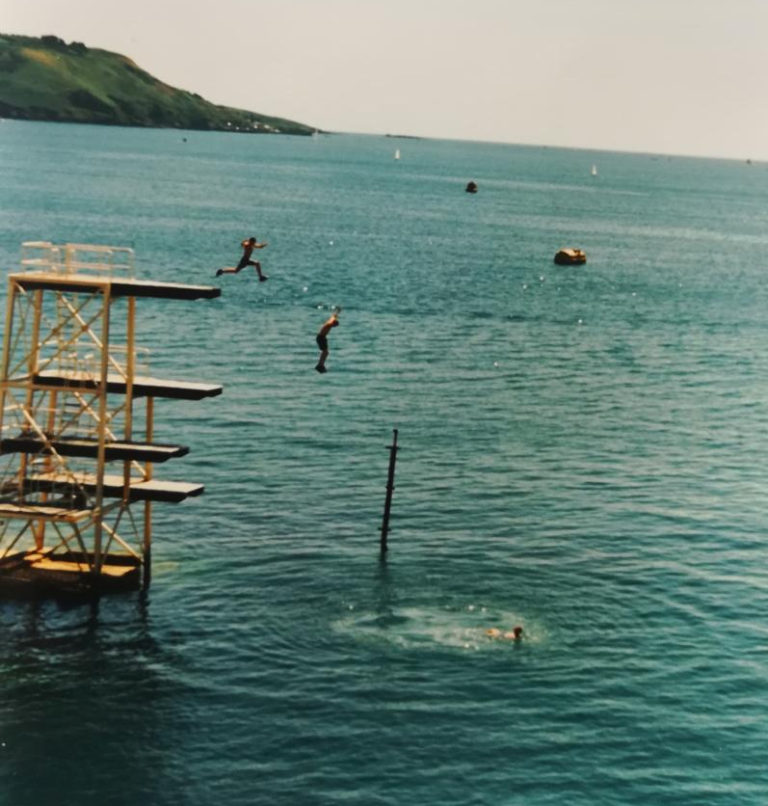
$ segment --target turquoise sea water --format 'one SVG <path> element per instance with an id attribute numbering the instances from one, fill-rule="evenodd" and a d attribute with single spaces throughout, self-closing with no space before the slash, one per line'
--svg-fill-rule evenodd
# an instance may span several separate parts
<path id="1" fill-rule="evenodd" d="M 205 483 L 204 497 L 155 509 L 154 578 L 149 597 L 119 596 L 89 607 L 0 603 L 0 804 L 256 804 L 763 805 L 768 802 L 768 282 L 768 166 L 761 164 L 485 144 L 343 136 L 306 139 L 7 122 L 0 123 L 0 266 L 16 269 L 21 240 L 108 243 L 135 247 L 140 277 L 182 282 L 214 283 L 213 271 L 238 259 L 240 239 L 253 234 L 270 243 L 260 254 L 268 283 L 246 274 L 221 278 L 222 298 L 204 303 L 139 302 L 141 342 L 152 349 L 153 375 L 223 383 L 223 396 L 198 403 L 157 403 L 157 438 L 191 445 L 190 455 L 163 468 L 164 477 Z M 388 560 L 379 562 L 378 540 L 393 427 L 400 441 Z M 315 333 L 333 305 L 344 306 L 324 377 L 315 373 Z M 552 254 L 564 245 L 582 246 L 590 258 L 583 268 L 556 267 Z M 521 623 L 527 636 L 519 645 L 488 640 L 485 630 Z M 475 197 L 462 190 L 470 178 L 481 188 Z"/>

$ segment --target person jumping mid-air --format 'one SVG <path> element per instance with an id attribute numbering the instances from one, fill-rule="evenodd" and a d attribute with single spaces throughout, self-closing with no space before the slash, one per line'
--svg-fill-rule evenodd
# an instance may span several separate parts
<path id="1" fill-rule="evenodd" d="M 315 368 L 318 372 L 323 373 L 327 371 L 325 364 L 329 351 L 328 342 L 327 337 L 331 329 L 339 325 L 338 316 L 339 311 L 337 309 L 324 323 L 320 329 L 316 337 L 317 344 L 321 351 L 318 363 Z"/>
<path id="2" fill-rule="evenodd" d="M 243 249 L 243 254 L 237 266 L 233 268 L 231 267 L 218 269 L 216 273 L 217 277 L 225 273 L 237 273 L 249 265 L 254 267 L 258 275 L 260 281 L 264 281 L 269 278 L 262 273 L 260 262 L 250 259 L 254 249 L 261 249 L 267 246 L 267 242 L 259 243 L 254 236 L 241 242 L 241 246 Z"/>

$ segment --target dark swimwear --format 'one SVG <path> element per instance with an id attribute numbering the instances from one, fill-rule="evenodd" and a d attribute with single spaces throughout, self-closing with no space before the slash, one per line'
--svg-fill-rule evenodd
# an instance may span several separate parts
<path id="1" fill-rule="evenodd" d="M 321 351 L 325 351 L 328 350 L 328 346 L 327 337 L 324 335 L 317 335 L 316 341 Z"/>
<path id="2" fill-rule="evenodd" d="M 243 256 L 235 269 L 239 271 L 249 265 L 256 265 L 254 261 L 250 260 L 247 256 Z"/>

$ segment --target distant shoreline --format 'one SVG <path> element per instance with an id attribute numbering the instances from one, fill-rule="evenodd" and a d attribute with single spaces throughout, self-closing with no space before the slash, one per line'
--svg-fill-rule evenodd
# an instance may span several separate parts
<path id="1" fill-rule="evenodd" d="M 142 128 L 164 128 L 195 131 L 230 131 L 253 134 L 284 134 L 309 136 L 319 131 L 317 127 L 278 117 L 209 102 L 198 94 L 168 85 L 141 68 L 131 59 L 121 54 L 87 46 L 81 42 L 68 43 L 53 34 L 39 37 L 0 34 L 0 117 L 20 120 L 118 125 Z"/>
<path id="2" fill-rule="evenodd" d="M 123 128 L 157 130 L 201 132 L 212 132 L 251 135 L 279 135 L 307 137 L 316 134 L 326 135 L 336 133 L 319 129 L 298 132 L 239 127 L 197 127 L 178 125 L 158 125 L 137 123 L 93 120 L 75 120 L 50 117 L 38 117 L 27 115 L 14 114 L 15 110 L 5 111 L 0 103 L 0 121 L 13 121 L 49 123 L 72 125 L 92 125 L 113 128 Z"/>

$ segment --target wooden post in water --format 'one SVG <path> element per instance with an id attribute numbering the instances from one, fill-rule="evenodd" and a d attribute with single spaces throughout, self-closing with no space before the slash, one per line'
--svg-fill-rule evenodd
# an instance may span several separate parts
<path id="1" fill-rule="evenodd" d="M 387 553 L 387 538 L 391 505 L 392 495 L 394 488 L 394 483 L 396 456 L 398 449 L 397 443 L 398 429 L 393 429 L 393 443 L 390 447 L 390 456 L 386 494 L 380 541 L 380 552 L 382 557 Z"/>

